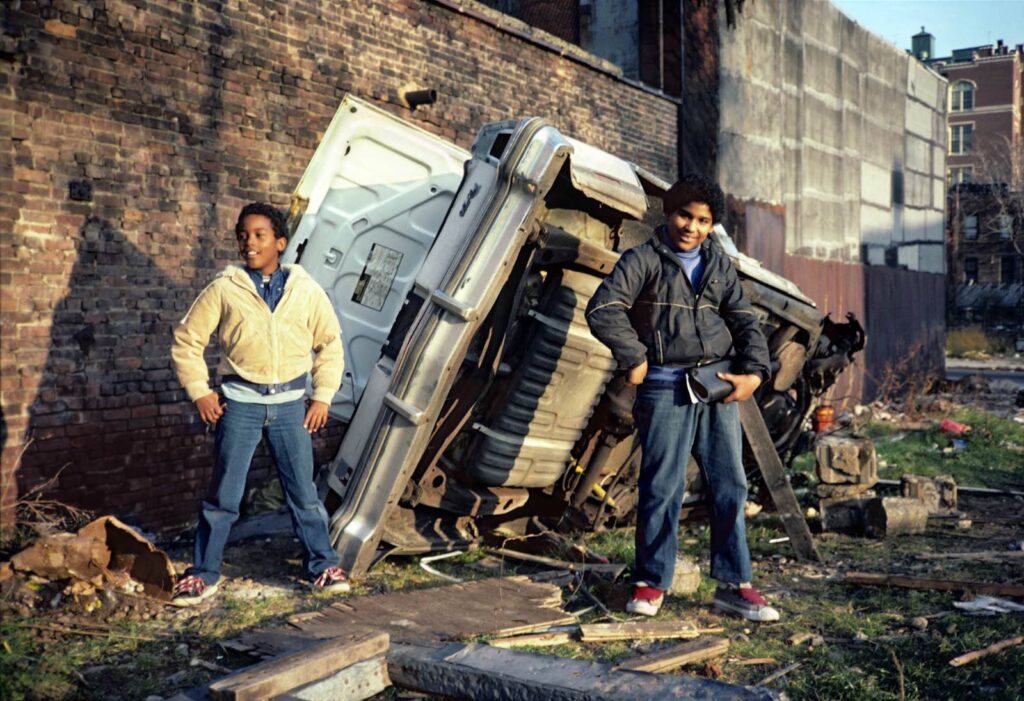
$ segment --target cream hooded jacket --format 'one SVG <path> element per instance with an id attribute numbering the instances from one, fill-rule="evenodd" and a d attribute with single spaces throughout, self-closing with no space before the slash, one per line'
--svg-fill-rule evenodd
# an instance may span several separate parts
<path id="1" fill-rule="evenodd" d="M 344 364 L 339 322 L 325 292 L 299 265 L 281 265 L 289 273 L 282 297 L 273 314 L 259 294 L 245 269 L 233 265 L 222 272 L 202 291 L 176 329 L 171 354 L 179 380 L 192 402 L 211 393 L 209 374 L 203 354 L 213 332 L 217 332 L 221 355 L 218 372 L 222 376 L 236 374 L 249 381 L 260 384 L 284 383 L 312 370 L 313 399 L 330 404 L 341 383 Z"/>

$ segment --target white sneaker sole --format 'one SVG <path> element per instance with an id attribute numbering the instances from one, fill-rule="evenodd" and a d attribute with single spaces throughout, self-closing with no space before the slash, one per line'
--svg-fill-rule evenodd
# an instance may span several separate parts
<path id="1" fill-rule="evenodd" d="M 723 612 L 733 614 L 750 621 L 757 622 L 770 622 L 779 620 L 780 616 L 779 612 L 770 606 L 765 606 L 755 610 L 738 607 L 716 599 L 713 603 L 714 608 Z"/>
<path id="2" fill-rule="evenodd" d="M 659 612 L 662 601 L 658 601 L 656 604 L 647 600 L 631 599 L 626 606 L 626 611 L 629 613 L 647 616 L 654 616 Z"/>
<path id="3" fill-rule="evenodd" d="M 201 594 L 196 596 L 172 598 L 169 604 L 176 607 L 187 607 L 194 606 L 211 597 L 217 593 L 219 586 L 219 582 L 214 584 L 206 586 Z"/>

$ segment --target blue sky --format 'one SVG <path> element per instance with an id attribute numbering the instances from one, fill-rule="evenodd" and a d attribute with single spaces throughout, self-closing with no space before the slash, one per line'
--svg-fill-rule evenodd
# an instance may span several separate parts
<path id="1" fill-rule="evenodd" d="M 904 50 L 910 49 L 912 36 L 920 31 L 922 26 L 935 37 L 936 57 L 949 56 L 952 50 L 996 42 L 1000 38 L 1011 47 L 1024 42 L 1024 0 L 831 0 L 840 10 L 866 28 Z"/>

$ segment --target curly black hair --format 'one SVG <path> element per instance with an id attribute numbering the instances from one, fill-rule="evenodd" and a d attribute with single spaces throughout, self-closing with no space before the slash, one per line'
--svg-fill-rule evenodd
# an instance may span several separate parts
<path id="1" fill-rule="evenodd" d="M 725 200 L 724 193 L 716 181 L 700 173 L 692 172 L 686 174 L 668 189 L 663 196 L 663 210 L 666 216 L 675 211 L 680 207 L 692 202 L 699 202 L 705 204 L 710 208 L 714 223 L 722 220 L 725 210 Z"/>
<path id="2" fill-rule="evenodd" d="M 269 204 L 261 202 L 253 202 L 244 206 L 240 212 L 235 227 L 235 232 L 236 236 L 243 231 L 243 223 L 245 218 L 250 215 L 259 215 L 266 216 L 272 223 L 275 238 L 287 238 L 288 234 L 286 218 L 283 212 Z"/>

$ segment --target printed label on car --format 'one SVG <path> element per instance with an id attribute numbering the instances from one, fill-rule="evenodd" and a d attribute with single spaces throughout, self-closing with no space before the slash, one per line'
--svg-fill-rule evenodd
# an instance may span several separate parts
<path id="1" fill-rule="evenodd" d="M 373 244 L 370 254 L 357 283 L 351 301 L 381 312 L 387 297 L 393 286 L 403 256 L 402 252 L 377 244 Z"/>

